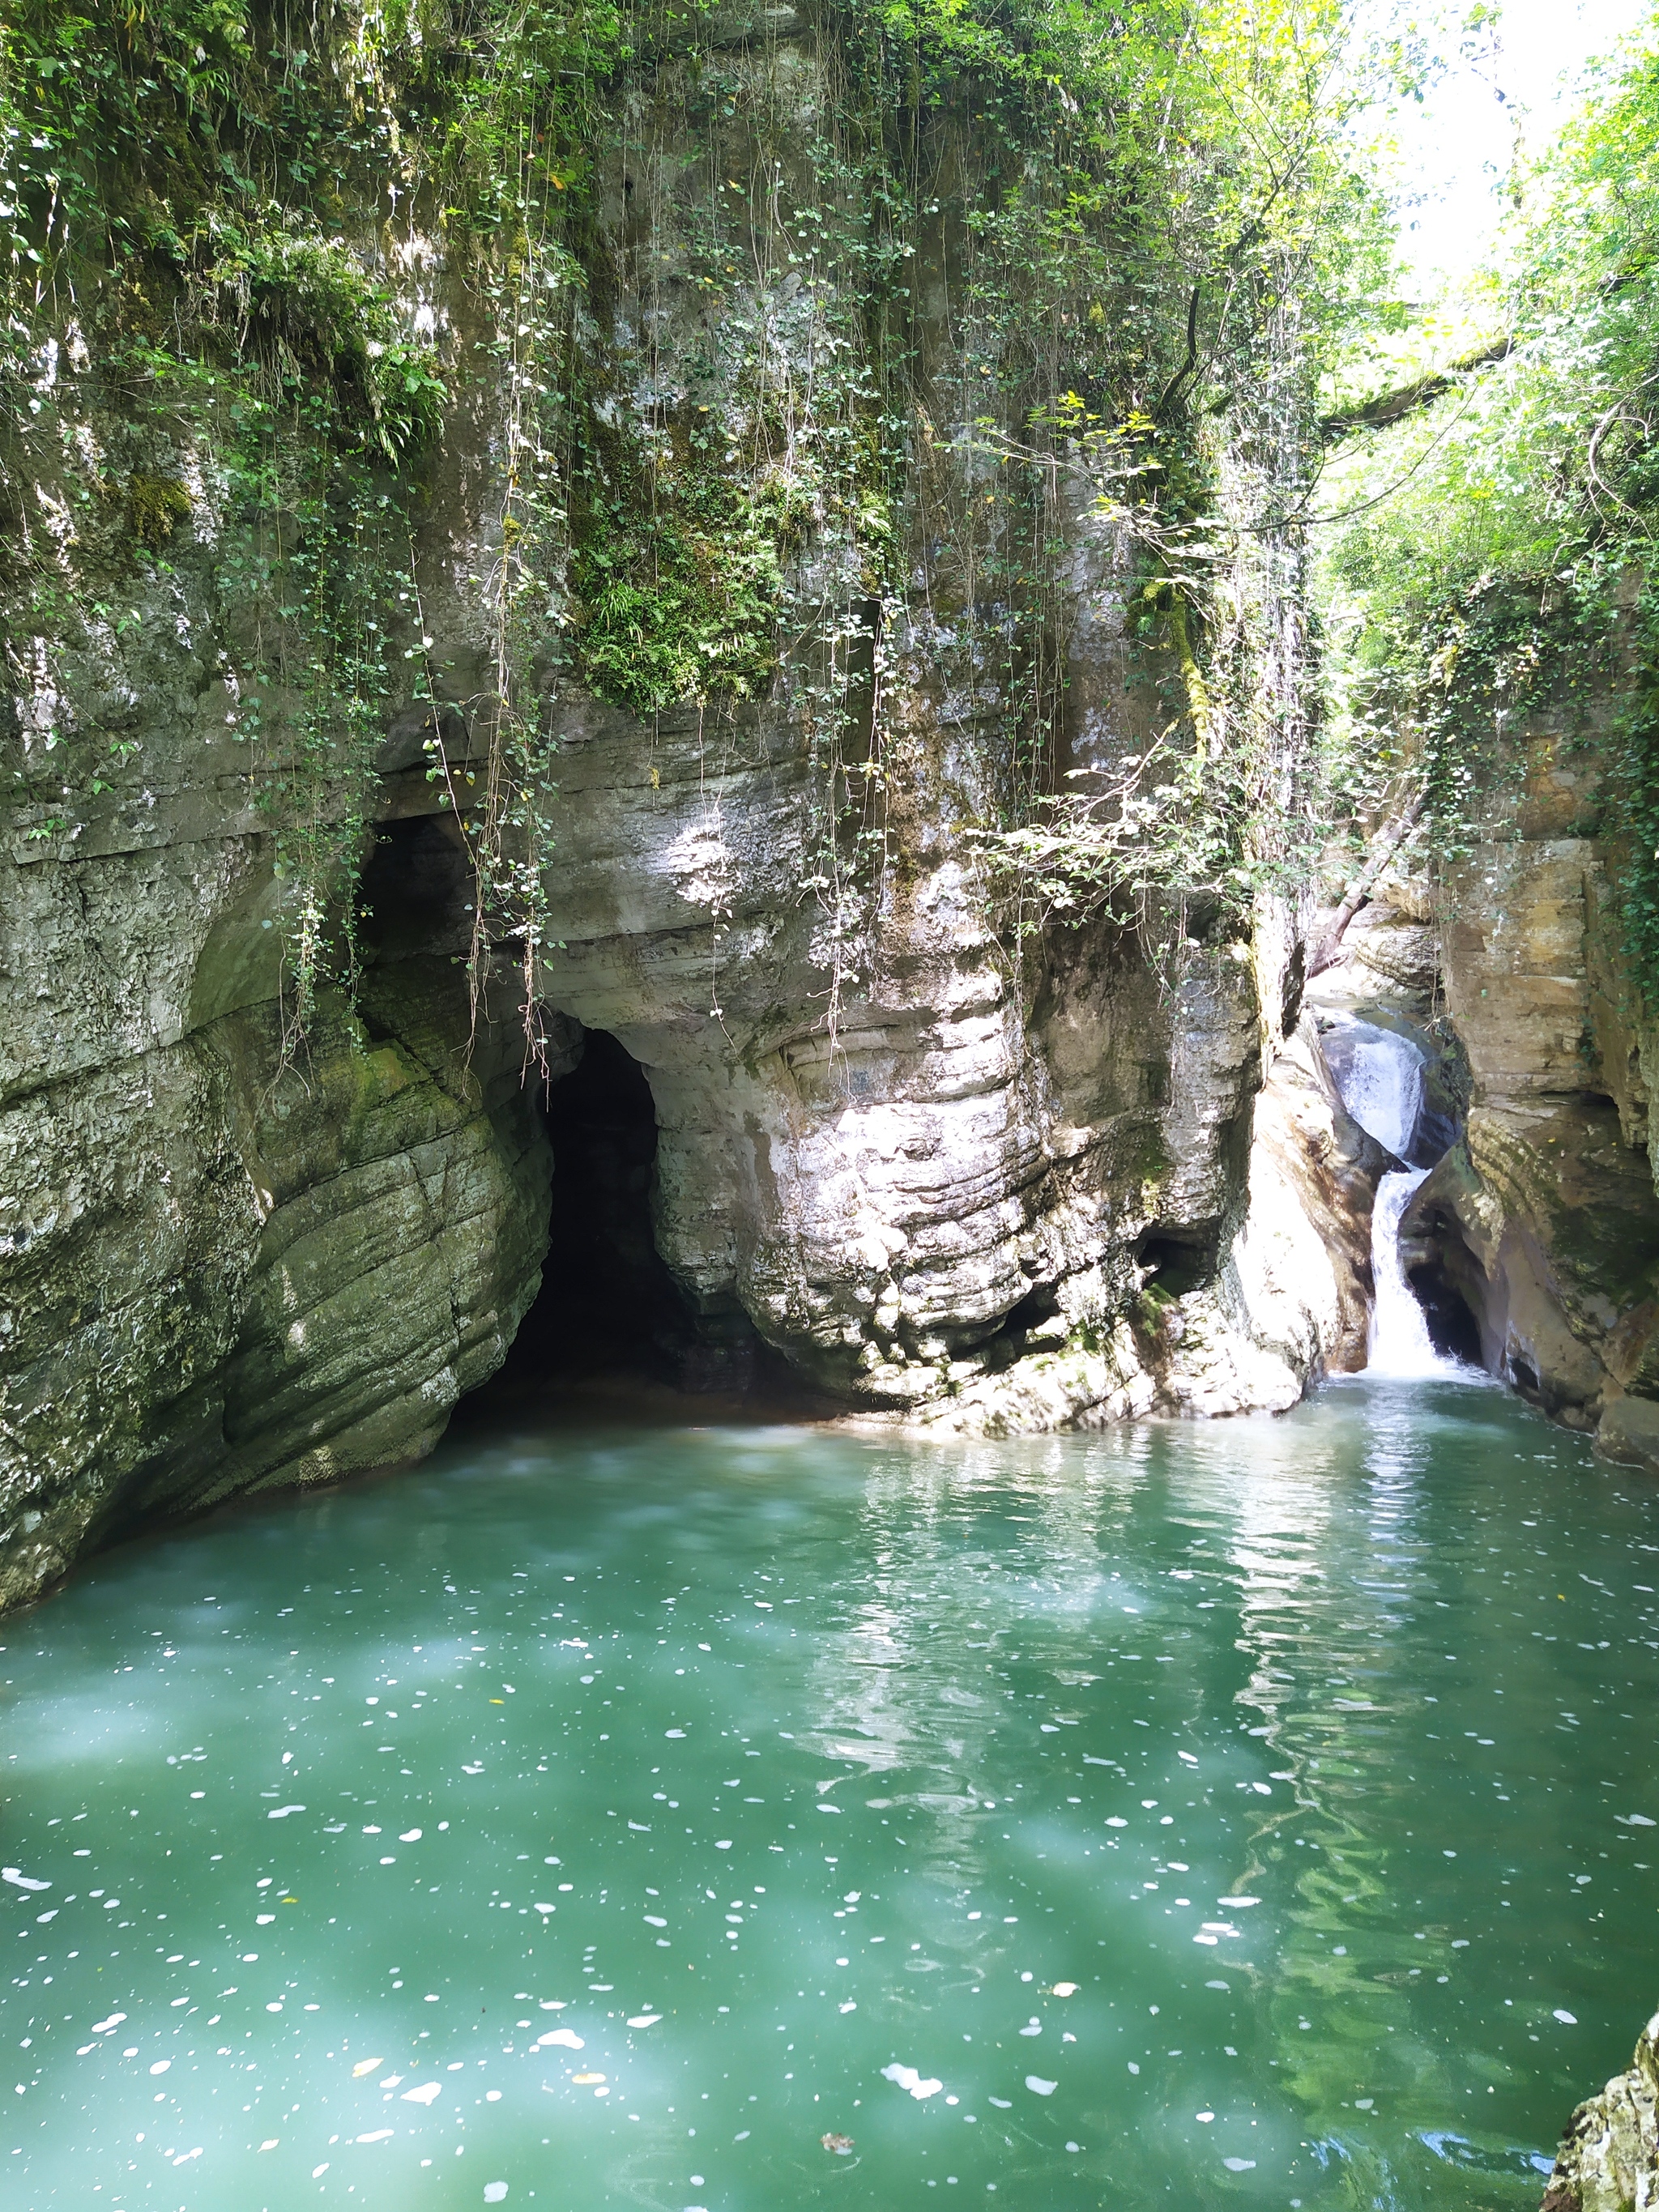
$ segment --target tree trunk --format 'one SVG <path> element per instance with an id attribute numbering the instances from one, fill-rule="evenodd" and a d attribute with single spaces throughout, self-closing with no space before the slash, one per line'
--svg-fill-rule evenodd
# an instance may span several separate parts
<path id="1" fill-rule="evenodd" d="M 1310 958 L 1307 972 L 1310 980 L 1335 964 L 1341 956 L 1341 941 L 1356 915 L 1368 901 L 1375 884 L 1421 819 L 1426 802 L 1426 793 L 1419 790 L 1400 812 L 1394 816 L 1373 838 L 1368 858 L 1341 900 L 1322 940 Z"/>

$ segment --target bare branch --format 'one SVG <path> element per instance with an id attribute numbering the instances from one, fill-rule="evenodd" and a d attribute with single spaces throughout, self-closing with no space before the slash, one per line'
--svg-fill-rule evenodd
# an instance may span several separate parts
<path id="1" fill-rule="evenodd" d="M 1419 788 L 1401 811 L 1390 818 L 1372 839 L 1364 864 L 1342 898 L 1321 942 L 1310 960 L 1306 974 L 1310 980 L 1335 964 L 1340 959 L 1342 940 L 1354 917 L 1369 899 L 1374 885 L 1421 819 L 1426 802 L 1426 792 Z"/>

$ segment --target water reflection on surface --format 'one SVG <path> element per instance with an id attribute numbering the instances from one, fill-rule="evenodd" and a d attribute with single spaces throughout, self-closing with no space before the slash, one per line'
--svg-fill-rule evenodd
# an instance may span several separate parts
<path id="1" fill-rule="evenodd" d="M 432 2208 L 482 2204 L 890 2208 L 953 2190 L 1032 2212 L 1100 2205 L 1528 2206 L 1571 2104 L 1620 2065 L 1659 1990 L 1659 1783 L 1650 1753 L 1659 1675 L 1659 1514 L 1653 1489 L 1480 1385 L 1354 1382 L 1279 1420 L 1147 1425 L 1095 1437 L 946 1444 L 781 1429 L 459 1437 L 414 1476 L 220 1520 L 107 1556 L 49 1605 L 2 1631 L 12 1968 L 0 2023 L 13 2063 L 7 2205 Z"/>

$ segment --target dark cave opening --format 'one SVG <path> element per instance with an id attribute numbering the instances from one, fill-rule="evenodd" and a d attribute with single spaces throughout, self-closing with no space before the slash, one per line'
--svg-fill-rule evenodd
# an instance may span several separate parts
<path id="1" fill-rule="evenodd" d="M 777 1413 L 824 1410 L 781 1358 L 761 1340 L 735 1299 L 710 1310 L 693 1304 L 659 1254 L 653 1213 L 659 1134 L 656 1105 L 647 1071 L 615 1035 L 550 1012 L 562 1071 L 544 1085 L 538 1104 L 552 1161 L 548 1249 L 539 1288 L 497 1373 L 463 1401 L 459 1419 L 489 1418 L 508 1404 L 519 1413 L 538 1401 L 597 1395 L 634 1403 L 640 1391 L 763 1402 Z M 449 974 L 471 942 L 472 879 L 466 851 L 447 816 L 421 816 L 380 823 L 362 883 L 361 941 L 371 967 L 416 959 L 441 960 Z M 501 1057 L 501 1038 L 481 1042 L 475 1071 Z M 515 1024 L 509 1056 L 516 1068 L 520 1044 Z"/>
<path id="2" fill-rule="evenodd" d="M 1437 1250 L 1428 1258 L 1407 1266 L 1407 1279 L 1422 1310 L 1429 1337 L 1437 1353 L 1479 1367 L 1484 1364 L 1480 1323 L 1462 1290 L 1455 1284 L 1441 1253 Z"/>
<path id="3" fill-rule="evenodd" d="M 658 1250 L 652 1211 L 659 1129 L 647 1073 L 612 1034 L 592 1029 L 583 1033 L 577 1065 L 547 1087 L 543 1108 L 553 1160 L 549 1248 L 540 1289 L 497 1376 L 473 1399 L 474 1409 L 579 1390 L 624 1393 L 642 1385 L 674 1393 L 737 1397 L 781 1395 L 788 1389 L 787 1370 L 739 1311 L 699 1313 L 686 1296 Z"/>
<path id="4" fill-rule="evenodd" d="M 451 817 L 441 815 L 422 815 L 377 823 L 359 889 L 360 942 L 365 953 L 377 961 L 393 962 L 424 955 L 450 955 L 466 945 L 471 934 L 472 877 L 468 854 Z"/>

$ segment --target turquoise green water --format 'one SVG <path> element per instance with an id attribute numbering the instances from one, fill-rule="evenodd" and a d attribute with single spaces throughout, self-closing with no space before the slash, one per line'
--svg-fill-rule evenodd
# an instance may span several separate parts
<path id="1" fill-rule="evenodd" d="M 0 1984 L 0 2203 L 255 2212 L 330 2202 L 386 2212 L 504 2203 L 544 2212 L 920 2207 L 951 2196 L 1027 2212 L 1099 2206 L 1528 2207 L 1574 2100 L 1620 2067 L 1659 1993 L 1659 1492 L 1482 1387 L 1348 1383 L 1289 1417 L 1020 1442 L 922 1443 L 777 1429 L 459 1436 L 412 1476 L 226 1517 L 107 1554 L 36 1613 L 0 1627 L 8 1971 Z"/>

